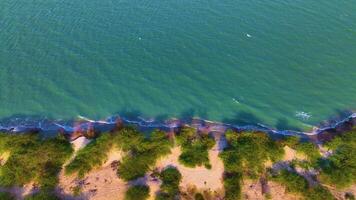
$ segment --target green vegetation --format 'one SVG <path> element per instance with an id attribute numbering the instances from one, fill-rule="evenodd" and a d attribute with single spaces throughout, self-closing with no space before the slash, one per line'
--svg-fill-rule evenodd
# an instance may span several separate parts
<path id="1" fill-rule="evenodd" d="M 278 174 L 273 176 L 272 179 L 273 180 L 280 183 L 286 187 L 286 191 L 292 193 L 298 194 L 302 196 L 303 196 L 304 199 L 309 200 L 333 200 L 335 199 L 328 189 L 320 185 L 314 186 L 315 187 L 310 187 L 306 179 L 298 174 L 294 172 L 292 172 L 285 170 L 281 170 Z"/>
<path id="2" fill-rule="evenodd" d="M 25 197 L 25 200 L 60 200 L 60 198 L 56 197 L 54 193 L 53 192 L 45 191 L 41 191 L 37 193 L 36 194 Z"/>
<path id="3" fill-rule="evenodd" d="M 82 193 L 82 187 L 78 185 L 79 186 L 74 186 L 76 187 L 72 188 L 72 193 L 74 197 L 77 197 L 81 195 Z"/>
<path id="4" fill-rule="evenodd" d="M 351 193 L 346 193 L 345 195 L 345 199 L 348 200 L 355 200 L 355 196 Z"/>
<path id="5" fill-rule="evenodd" d="M 306 191 L 308 188 L 308 183 L 305 179 L 305 178 L 294 172 L 290 172 L 286 170 L 281 170 L 278 174 L 273 176 L 272 179 L 272 180 L 280 183 L 286 187 L 286 191 L 290 193 L 298 193 L 296 194 Z"/>
<path id="6" fill-rule="evenodd" d="M 314 168 L 318 168 L 318 165 L 321 158 L 321 155 L 318 148 L 315 144 L 312 143 L 307 141 L 303 142 L 301 142 L 299 137 L 295 136 L 290 136 L 285 138 L 281 141 L 278 142 L 282 144 L 282 145 L 287 146 L 297 151 L 297 153 L 304 155 L 307 159 L 302 161 L 300 160 L 295 160 L 294 159 L 293 164 L 303 168 L 305 169 Z"/>
<path id="7" fill-rule="evenodd" d="M 316 167 L 318 163 L 318 162 L 321 158 L 321 155 L 318 148 L 312 143 L 310 142 L 302 142 L 304 143 L 299 143 L 295 148 L 298 153 L 300 153 L 304 154 L 307 158 L 309 163 L 310 163 L 310 167 Z"/>
<path id="8" fill-rule="evenodd" d="M 144 200 L 148 198 L 149 196 L 149 187 L 145 185 L 139 185 L 135 186 L 131 186 L 127 191 L 125 195 L 125 200 Z"/>
<path id="9" fill-rule="evenodd" d="M 6 192 L 0 192 L 0 200 L 15 200 L 15 199 L 10 193 Z"/>
<path id="10" fill-rule="evenodd" d="M 158 158 L 170 153 L 170 149 L 172 145 L 172 141 L 170 140 L 165 132 L 157 130 L 152 132 L 149 138 L 145 138 L 143 134 L 139 132 L 133 127 L 125 127 L 115 132 L 102 134 L 81 150 L 79 150 L 76 156 L 70 164 L 66 166 L 66 173 L 69 174 L 78 173 L 78 177 L 83 177 L 94 168 L 102 166 L 107 159 L 109 151 L 115 148 L 122 150 L 126 154 L 123 158 L 121 163 L 118 168 L 118 175 L 122 178 L 127 181 L 136 179 L 145 175 L 148 170 L 153 166 Z"/>
<path id="11" fill-rule="evenodd" d="M 356 130 L 351 131 L 338 136 L 330 142 L 325 145 L 330 149 L 334 151 L 332 155 L 325 160 L 322 161 L 320 165 L 322 170 L 320 178 L 323 182 L 336 186 L 338 188 L 344 188 L 356 183 Z"/>
<path id="12" fill-rule="evenodd" d="M 284 150 L 280 144 L 270 139 L 267 134 L 259 132 L 246 132 L 238 133 L 231 131 L 226 131 L 226 138 L 229 146 L 220 154 L 220 156 L 224 163 L 225 168 L 224 185 L 226 193 L 225 199 L 230 200 L 241 199 L 241 183 L 243 176 L 246 176 L 253 179 L 259 178 L 265 171 L 265 164 L 268 160 L 275 162 L 281 159 L 284 154 Z"/>
<path id="13" fill-rule="evenodd" d="M 179 162 L 188 167 L 194 167 L 204 165 L 207 169 L 211 168 L 210 161 L 209 163 L 208 150 L 210 150 L 215 144 L 215 140 L 208 135 L 204 134 L 201 134 L 197 133 L 195 129 L 188 127 L 184 127 L 177 136 L 177 140 L 178 144 L 182 147 L 182 152 L 180 156 L 179 157 Z"/>
<path id="14" fill-rule="evenodd" d="M 172 141 L 170 140 L 165 132 L 157 130 L 151 133 L 150 138 L 146 138 L 140 133 L 133 129 L 125 129 L 119 132 L 119 136 L 117 139 L 119 145 L 127 154 L 122 160 L 122 161 L 118 168 L 118 175 L 122 178 L 127 181 L 136 179 L 145 175 L 155 164 L 157 159 L 161 157 L 170 153 L 170 149 L 172 145 Z"/>
<path id="15" fill-rule="evenodd" d="M 10 152 L 10 156 L 4 165 L 0 167 L 0 186 L 21 186 L 32 181 L 40 185 L 41 189 L 53 189 L 57 184 L 58 180 L 57 175 L 60 171 L 63 164 L 71 155 L 73 151 L 71 144 L 62 136 L 60 135 L 54 138 L 43 140 L 36 134 L 10 135 L 0 134 L 1 139 L 0 148 L 1 150 Z"/>
<path id="16" fill-rule="evenodd" d="M 269 160 L 275 162 L 279 160 L 283 157 L 284 153 L 282 146 L 271 140 L 267 134 L 259 132 L 246 132 L 238 133 L 231 131 L 226 132 L 226 137 L 228 144 L 228 146 L 220 155 L 224 163 L 226 172 L 231 173 L 240 173 L 246 175 L 250 178 L 255 179 L 259 177 L 263 173 L 265 169 L 265 163 Z"/>
<path id="17" fill-rule="evenodd" d="M 204 200 L 204 196 L 200 193 L 196 193 L 194 197 L 194 200 Z"/>
<path id="18" fill-rule="evenodd" d="M 241 199 L 241 187 L 242 177 L 241 173 L 237 172 L 233 173 L 225 174 L 224 177 L 224 182 L 225 194 L 225 198 L 223 199 L 230 200 L 236 200 Z"/>
<path id="19" fill-rule="evenodd" d="M 162 180 L 161 189 L 160 193 L 157 195 L 156 199 L 159 200 L 172 200 L 176 198 L 176 197 L 179 193 L 179 185 L 181 181 L 182 177 L 182 176 L 179 171 L 176 168 L 170 167 L 162 171 L 159 175 L 160 179 Z"/>
<path id="20" fill-rule="evenodd" d="M 70 174 L 77 173 L 80 178 L 82 178 L 95 167 L 99 167 L 106 161 L 109 151 L 112 149 L 113 145 L 113 139 L 112 141 L 113 134 L 105 133 L 100 135 L 97 139 L 95 139 L 92 141 L 86 146 L 78 151 L 76 157 L 66 166 L 65 171 L 67 175 Z"/>

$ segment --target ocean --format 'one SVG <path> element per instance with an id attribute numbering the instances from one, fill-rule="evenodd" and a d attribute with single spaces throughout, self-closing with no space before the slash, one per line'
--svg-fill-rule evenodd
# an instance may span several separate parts
<path id="1" fill-rule="evenodd" d="M 167 1 L 155 0 L 35 0 L 0 0 L 0 126 L 12 119 L 22 119 L 39 118 L 69 120 L 82 116 L 95 120 L 105 119 L 113 115 L 139 117 L 150 120 L 199 117 L 203 119 L 240 125 L 261 124 L 281 130 L 308 130 L 332 118 L 350 113 L 356 109 L 356 2 L 352 0 L 330 0 L 326 1 L 306 0 L 272 0 L 268 1 L 248 0 L 194 0 Z"/>

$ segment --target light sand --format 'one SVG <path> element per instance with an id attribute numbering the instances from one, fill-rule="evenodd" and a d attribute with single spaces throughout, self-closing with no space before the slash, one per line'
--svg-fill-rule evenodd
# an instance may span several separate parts
<path id="1" fill-rule="evenodd" d="M 82 136 L 83 137 L 78 137 L 76 140 L 72 141 L 71 142 L 71 143 L 73 146 L 75 152 L 76 152 L 80 149 L 84 147 L 88 144 L 89 144 L 91 140 L 88 139 Z"/>
<path id="2" fill-rule="evenodd" d="M 62 170 L 59 176 L 59 183 L 58 187 L 57 192 L 61 197 L 67 200 L 76 199 L 106 200 L 120 200 L 124 198 L 124 195 L 127 189 L 127 184 L 123 180 L 118 178 L 117 173 L 116 175 L 117 162 L 121 160 L 123 153 L 117 150 L 112 150 L 109 154 L 107 160 L 102 167 L 92 170 L 85 178 L 80 180 L 76 178 L 76 175 L 67 176 L 64 174 L 64 170 Z M 76 151 L 85 146 L 89 141 L 81 137 L 76 140 L 72 142 Z M 77 197 L 73 197 L 73 188 L 80 186 L 82 194 Z"/>
<path id="3" fill-rule="evenodd" d="M 242 199 L 249 200 L 264 200 L 266 199 L 264 195 L 262 193 L 262 187 L 260 182 L 247 179 L 243 181 L 242 190 Z M 272 199 L 275 200 L 298 200 L 302 198 L 298 196 L 293 194 L 289 194 L 285 192 L 285 188 L 281 185 L 275 182 L 268 181 L 268 185 Z"/>
<path id="4" fill-rule="evenodd" d="M 209 152 L 209 159 L 212 167 L 211 169 L 207 169 L 204 167 L 189 168 L 179 163 L 178 159 L 181 152 L 180 147 L 174 147 L 171 154 L 165 157 L 157 162 L 157 169 L 161 170 L 168 166 L 174 166 L 179 170 L 182 175 L 182 181 L 180 185 L 183 190 L 193 186 L 199 190 L 203 190 L 220 191 L 223 187 L 222 180 L 223 176 L 224 168 L 223 162 L 218 158 L 219 150 L 218 145 L 215 145 Z"/>
<path id="5" fill-rule="evenodd" d="M 285 153 L 283 160 L 286 161 L 291 161 L 295 159 L 301 160 L 305 160 L 307 159 L 305 155 L 295 152 L 297 151 L 287 146 L 284 147 Z"/>
<path id="6" fill-rule="evenodd" d="M 4 153 L 0 154 L 0 166 L 4 165 L 10 156 L 10 152 L 2 152 Z"/>

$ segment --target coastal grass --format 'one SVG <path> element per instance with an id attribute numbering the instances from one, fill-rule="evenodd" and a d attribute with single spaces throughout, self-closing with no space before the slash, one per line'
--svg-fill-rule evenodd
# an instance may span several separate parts
<path id="1" fill-rule="evenodd" d="M 239 173 L 249 177 L 249 178 L 256 179 L 265 171 L 265 163 L 270 160 L 270 161 L 275 162 L 282 159 L 284 151 L 281 145 L 271 139 L 266 133 L 258 132 L 243 132 L 239 133 L 231 131 L 226 131 L 226 138 L 228 143 L 228 147 L 224 149 L 224 151 L 218 156 L 223 160 L 226 172 L 231 173 Z"/>
<path id="2" fill-rule="evenodd" d="M 279 183 L 280 183 L 286 187 L 286 192 L 300 195 L 306 200 L 333 200 L 335 199 L 328 189 L 320 185 L 313 186 L 309 186 L 308 182 L 307 181 L 304 177 L 300 175 L 295 172 L 286 170 L 279 170 L 278 174 L 273 175 L 270 179 Z"/>
<path id="3" fill-rule="evenodd" d="M 86 146 L 78 151 L 78 152 L 74 159 L 67 165 L 65 170 L 66 174 L 72 174 L 77 173 L 78 177 L 82 178 L 93 169 L 101 166 L 104 164 L 108 157 L 109 152 L 114 148 L 118 149 L 125 153 L 118 168 L 117 173 L 119 177 L 127 181 L 136 179 L 145 175 L 155 163 L 157 159 L 170 153 L 172 142 L 166 133 L 162 131 L 156 130 L 151 133 L 149 137 L 145 137 L 143 133 L 139 132 L 135 127 L 127 126 L 111 133 L 104 133 L 92 141 Z"/>
<path id="4" fill-rule="evenodd" d="M 179 158 L 179 162 L 185 166 L 193 168 L 197 166 L 201 166 L 203 165 L 207 168 L 211 168 L 208 151 L 215 145 L 215 140 L 207 134 L 203 134 L 197 133 L 194 128 L 187 127 L 183 127 L 177 136 L 176 135 L 177 143 L 182 147 L 182 152 Z"/>
<path id="5" fill-rule="evenodd" d="M 94 139 L 87 145 L 83 148 L 78 151 L 75 157 L 65 168 L 65 174 L 69 175 L 77 173 L 78 177 L 82 178 L 94 168 L 102 166 L 107 159 L 109 151 L 113 148 L 113 134 L 107 133 L 102 133 L 98 138 Z"/>
<path id="6" fill-rule="evenodd" d="M 255 180 L 265 173 L 265 163 L 270 160 L 270 161 L 275 162 L 283 158 L 284 152 L 282 145 L 272 140 L 266 133 L 258 132 L 244 132 L 238 133 L 230 130 L 225 133 L 225 135 L 228 145 L 219 155 L 224 164 L 225 170 L 224 179 L 225 195 L 225 199 L 230 200 L 234 200 L 241 199 L 241 184 L 244 176 Z"/>
<path id="7" fill-rule="evenodd" d="M 334 152 L 333 154 L 320 162 L 321 173 L 319 178 L 324 183 L 332 185 L 338 188 L 345 188 L 352 185 L 356 183 L 356 130 L 354 129 L 336 137 L 331 141 L 324 145 Z"/>
<path id="8" fill-rule="evenodd" d="M 182 179 L 182 176 L 180 172 L 174 167 L 169 167 L 165 169 L 159 174 L 159 178 L 163 181 L 160 188 L 160 192 L 156 195 L 156 200 L 172 200 L 176 199 L 180 192 L 179 189 L 179 185 Z"/>
<path id="9" fill-rule="evenodd" d="M 319 150 L 317 146 L 309 141 L 304 141 L 302 142 L 298 136 L 289 136 L 279 141 L 278 142 L 283 145 L 287 146 L 295 150 L 297 153 L 306 157 L 306 160 L 293 160 L 292 165 L 295 165 L 300 167 L 304 169 L 309 169 L 313 168 L 316 169 L 319 167 L 319 163 L 322 157 Z"/>
<path id="10" fill-rule="evenodd" d="M 237 200 L 241 199 L 241 193 L 242 187 L 241 189 L 242 179 L 242 174 L 238 172 L 234 172 L 226 173 L 225 171 L 224 177 L 224 181 L 225 195 L 224 199 L 227 200 Z"/>
<path id="11" fill-rule="evenodd" d="M 161 157 L 169 154 L 173 143 L 165 132 L 158 130 L 153 131 L 148 138 L 145 138 L 143 134 L 133 129 L 127 129 L 122 131 L 117 139 L 117 140 L 122 149 L 126 154 L 123 158 L 121 163 L 118 168 L 117 172 L 119 177 L 127 181 L 133 180 L 143 176 L 154 166 L 157 160 Z"/>
<path id="12" fill-rule="evenodd" d="M 41 191 L 32 195 L 27 196 L 23 199 L 26 200 L 61 200 L 60 198 L 55 195 L 53 191 L 45 191 L 41 190 Z"/>
<path id="13" fill-rule="evenodd" d="M 0 200 L 15 200 L 15 197 L 11 195 L 13 194 L 6 192 L 0 192 Z"/>
<path id="14" fill-rule="evenodd" d="M 134 185 L 136 186 L 132 186 L 126 191 L 125 198 L 123 199 L 128 200 L 144 200 L 148 199 L 149 195 L 149 191 L 150 191 L 148 186 L 144 185 Z"/>
<path id="15" fill-rule="evenodd" d="M 24 134 L 18 135 L 0 134 L 1 141 L 0 146 L 0 150 L 9 152 L 9 157 L 5 163 L 0 168 L 0 185 L 5 187 L 16 186 L 22 186 L 33 181 L 39 185 L 43 189 L 52 189 L 58 184 L 58 175 L 64 163 L 71 155 L 73 151 L 71 144 L 61 135 L 53 138 L 45 139 L 40 138 L 37 134 Z"/>

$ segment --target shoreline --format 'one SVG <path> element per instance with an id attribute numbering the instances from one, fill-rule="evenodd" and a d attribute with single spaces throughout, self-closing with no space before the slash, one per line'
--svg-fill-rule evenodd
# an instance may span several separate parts
<path id="1" fill-rule="evenodd" d="M 316 137 L 319 138 L 325 133 L 327 134 L 341 132 L 348 129 L 351 126 L 356 126 L 356 112 L 343 119 L 322 127 L 313 127 L 312 131 L 308 132 L 289 130 L 278 130 L 261 124 L 253 125 L 239 125 L 206 120 L 198 118 L 186 119 L 178 119 L 174 118 L 160 121 L 151 120 L 147 120 L 141 117 L 137 117 L 134 119 L 118 116 L 114 116 L 110 117 L 105 120 L 92 120 L 82 116 L 78 116 L 78 120 L 71 120 L 67 121 L 61 120 L 36 119 L 24 118 L 16 118 L 8 120 L 7 125 L 0 122 L 0 132 L 4 132 L 18 134 L 29 132 L 39 132 L 46 136 L 50 136 L 59 132 L 70 136 L 72 140 L 76 139 L 73 133 L 84 132 L 89 130 L 93 130 L 102 132 L 114 130 L 120 122 L 121 124 L 137 126 L 138 130 L 145 131 L 155 129 L 160 129 L 166 131 L 170 131 L 185 126 L 192 126 L 200 131 L 219 132 L 224 132 L 229 129 L 241 131 L 258 131 L 265 132 L 272 135 L 287 136 L 298 136 L 304 138 Z"/>

